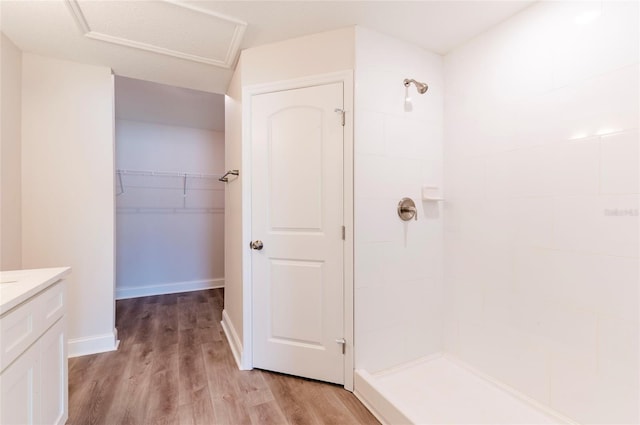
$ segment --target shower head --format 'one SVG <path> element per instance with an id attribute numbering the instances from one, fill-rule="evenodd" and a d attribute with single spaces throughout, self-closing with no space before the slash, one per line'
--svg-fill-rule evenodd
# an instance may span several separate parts
<path id="1" fill-rule="evenodd" d="M 414 84 L 418 92 L 418 93 L 423 94 L 428 90 L 428 85 L 425 83 L 419 82 L 413 79 L 404 79 L 404 86 L 407 87 L 412 83 Z"/>

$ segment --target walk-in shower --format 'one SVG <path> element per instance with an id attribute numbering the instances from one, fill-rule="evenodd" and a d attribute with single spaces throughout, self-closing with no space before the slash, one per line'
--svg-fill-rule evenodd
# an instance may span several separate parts
<path id="1" fill-rule="evenodd" d="M 355 148 L 355 393 L 385 423 L 444 424 L 639 424 L 639 414 L 639 202 L 638 163 L 639 9 L 638 2 L 560 2 L 539 2 L 441 57 L 392 38 L 359 28 L 356 33 Z M 414 199 L 417 220 L 403 221 L 397 212 L 398 198 Z M 592 20 L 574 19 L 595 8 L 600 12 Z M 408 76 L 429 80 L 428 95 L 416 96 L 428 87 Z M 423 187 L 438 188 L 437 193 L 420 194 Z"/>

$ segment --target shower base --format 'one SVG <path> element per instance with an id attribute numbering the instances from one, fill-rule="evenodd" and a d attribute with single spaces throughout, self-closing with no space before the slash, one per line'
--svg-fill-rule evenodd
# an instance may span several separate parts
<path id="1" fill-rule="evenodd" d="M 526 400 L 498 384 L 478 375 L 451 358 L 441 355 L 434 357 L 430 357 L 388 370 L 372 374 L 364 370 L 355 370 L 355 394 L 383 424 L 502 424 L 506 425 L 525 424 L 569 424 L 573 422 L 539 406 L 534 402 Z"/>

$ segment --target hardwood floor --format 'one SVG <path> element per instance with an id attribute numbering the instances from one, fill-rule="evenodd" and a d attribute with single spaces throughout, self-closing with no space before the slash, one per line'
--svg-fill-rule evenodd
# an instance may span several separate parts
<path id="1" fill-rule="evenodd" d="M 116 302 L 117 326 L 121 343 L 118 351 L 69 359 L 69 424 L 78 425 L 103 424 L 206 424 L 375 424 L 379 423 L 353 395 L 339 386 L 259 370 L 245 371 L 238 370 L 220 324 L 223 301 L 223 289 L 122 300 Z"/>

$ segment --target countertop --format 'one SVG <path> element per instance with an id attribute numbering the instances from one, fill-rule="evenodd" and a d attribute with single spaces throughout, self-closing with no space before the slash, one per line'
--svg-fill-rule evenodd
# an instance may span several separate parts
<path id="1" fill-rule="evenodd" d="M 4 271 L 0 271 L 0 316 L 27 300 L 37 293 L 42 291 L 70 273 L 71 267 L 59 267 L 57 268 L 47 268 L 26 270 Z"/>

